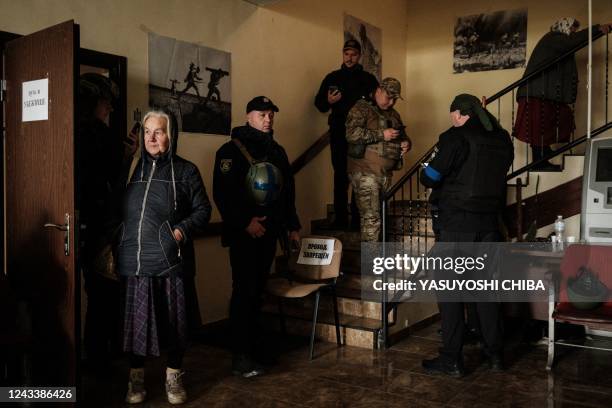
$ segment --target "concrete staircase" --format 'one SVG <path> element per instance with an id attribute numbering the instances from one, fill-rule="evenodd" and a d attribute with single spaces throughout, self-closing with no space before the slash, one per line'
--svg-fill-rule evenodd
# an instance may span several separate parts
<path id="1" fill-rule="evenodd" d="M 551 190 L 560 185 L 583 176 L 584 166 L 584 145 L 579 145 L 574 149 L 551 160 L 553 163 L 561 166 L 561 171 L 529 171 L 519 176 L 508 182 L 508 187 L 507 206 L 516 203 L 516 187 L 517 179 L 520 178 L 522 185 L 522 199 L 525 200 L 538 194 Z M 578 238 L 580 234 L 580 213 L 569 217 L 565 217 L 566 227 L 566 235 Z M 525 146 L 515 148 L 515 152 L 521 152 L 515 156 L 515 170 L 524 165 L 526 148 Z M 547 237 L 553 230 L 553 224 L 552 223 L 538 229 L 537 234 L 538 237 Z M 525 145 L 522 142 L 516 141 L 517 144 Z"/>
<path id="2" fill-rule="evenodd" d="M 327 205 L 327 218 L 311 221 L 311 233 L 315 235 L 332 236 L 343 242 L 343 252 L 341 266 L 341 274 L 337 282 L 338 304 L 341 332 L 344 343 L 348 345 L 372 349 L 377 348 L 382 327 L 382 303 L 370 297 L 362 297 L 362 284 L 371 287 L 374 277 L 362 277 L 361 268 L 361 241 L 359 232 L 336 230 L 329 228 L 334 217 L 333 206 Z M 397 201 L 390 206 L 390 227 L 397 235 L 407 230 L 413 231 L 433 241 L 433 234 L 431 230 L 431 218 L 422 202 Z M 283 299 L 283 309 L 286 319 L 286 328 L 289 333 L 306 336 L 310 334 L 314 301 L 314 297 L 310 296 L 302 299 Z M 331 342 L 336 342 L 333 314 L 332 296 L 324 292 L 321 298 L 316 335 L 319 339 Z M 275 299 L 267 299 L 264 306 L 267 324 L 280 327 L 278 303 Z M 398 319 L 398 312 L 389 313 L 389 325 L 392 330 Z M 423 244 L 418 244 L 415 239 L 414 243 L 406 242 L 414 247 L 415 251 L 422 250 Z M 281 256 L 276 263 L 278 271 L 282 271 L 284 260 Z M 399 241 L 407 237 L 397 236 Z"/>
<path id="3" fill-rule="evenodd" d="M 377 348 L 381 325 L 381 319 L 382 307 L 380 302 L 362 300 L 361 259 L 361 246 L 360 235 L 358 231 L 345 231 L 330 229 L 329 225 L 333 217 L 333 206 L 327 205 L 327 219 L 313 220 L 311 224 L 311 234 L 337 237 L 343 244 L 343 250 L 341 266 L 341 274 L 337 281 L 338 309 L 343 342 L 347 345 L 372 349 Z M 314 301 L 313 295 L 300 299 L 283 299 L 283 311 L 285 315 L 287 331 L 291 334 L 309 336 L 312 325 L 312 316 Z M 321 298 L 316 333 L 318 339 L 331 342 L 336 342 L 333 312 L 332 295 L 323 291 Z M 278 306 L 276 299 L 268 299 L 264 305 L 264 311 L 268 318 L 268 324 L 280 325 Z M 277 271 L 282 270 L 284 262 L 282 258 L 277 258 Z"/>

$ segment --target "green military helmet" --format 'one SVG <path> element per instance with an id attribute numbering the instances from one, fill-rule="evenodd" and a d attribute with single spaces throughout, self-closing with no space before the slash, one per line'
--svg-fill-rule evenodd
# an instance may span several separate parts
<path id="1" fill-rule="evenodd" d="M 582 265 L 578 271 L 576 277 L 569 277 L 567 283 L 567 292 L 570 303 L 577 309 L 584 310 L 589 310 L 596 309 L 608 299 L 609 291 L 603 282 L 599 279 L 595 273 Z"/>
<path id="2" fill-rule="evenodd" d="M 256 204 L 262 206 L 268 206 L 275 202 L 279 197 L 283 186 L 283 179 L 281 171 L 274 165 L 268 162 L 259 162 L 251 165 L 246 176 L 246 185 L 247 191 L 252 201 Z"/>

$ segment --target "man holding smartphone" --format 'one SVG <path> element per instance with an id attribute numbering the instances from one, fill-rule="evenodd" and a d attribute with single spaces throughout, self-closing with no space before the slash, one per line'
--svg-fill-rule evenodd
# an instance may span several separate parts
<path id="1" fill-rule="evenodd" d="M 331 109 L 331 113 L 328 118 L 332 164 L 334 171 L 334 206 L 335 218 L 332 228 L 345 230 L 348 226 L 348 189 L 349 181 L 347 171 L 347 146 L 345 122 L 349 111 L 357 101 L 368 96 L 378 87 L 378 81 L 373 75 L 365 71 L 359 63 L 361 56 L 361 44 L 355 40 L 347 40 L 343 48 L 343 62 L 340 68 L 326 75 L 315 98 L 315 105 L 320 112 L 325 113 Z M 351 201 L 352 226 L 358 229 L 359 217 L 354 195 Z"/>
<path id="2" fill-rule="evenodd" d="M 401 169 L 403 162 L 402 158 L 411 147 L 411 142 L 405 131 L 405 127 L 398 112 L 393 108 L 398 98 L 401 98 L 401 84 L 397 79 L 389 77 L 383 79 L 370 98 L 358 101 L 349 112 L 346 123 L 346 135 L 348 143 L 348 168 L 361 218 L 360 229 L 362 242 L 376 242 L 380 241 L 381 223 L 380 202 L 383 195 L 390 186 L 392 171 Z"/>

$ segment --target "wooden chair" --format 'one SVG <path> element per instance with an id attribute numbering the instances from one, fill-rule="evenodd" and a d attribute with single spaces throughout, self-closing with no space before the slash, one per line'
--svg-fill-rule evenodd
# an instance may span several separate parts
<path id="1" fill-rule="evenodd" d="M 612 289 L 612 246 L 575 244 L 568 247 L 561 264 L 561 270 L 558 285 L 552 283 L 549 300 L 549 316 L 548 320 L 549 334 L 547 370 L 551 370 L 555 355 L 555 345 L 612 351 L 612 348 L 590 346 L 581 344 L 577 344 L 555 339 L 555 322 L 563 322 L 580 325 L 593 329 L 612 331 L 612 303 L 610 296 L 610 289 Z M 576 277 L 579 269 L 584 267 L 595 273 L 600 281 L 608 288 L 608 297 L 604 304 L 592 310 L 582 310 L 572 305 L 568 292 L 568 279 Z"/>
<path id="2" fill-rule="evenodd" d="M 341 347 L 341 343 L 338 309 L 335 285 L 340 272 L 340 265 L 342 253 L 342 242 L 334 237 L 316 236 L 302 237 L 300 251 L 291 254 L 288 261 L 288 272 L 286 276 L 278 278 L 271 278 L 267 285 L 267 292 L 278 299 L 281 328 L 285 333 L 283 306 L 283 299 L 292 298 L 304 298 L 311 295 L 315 297 L 311 329 L 309 359 L 313 359 L 315 333 L 321 292 L 327 289 L 331 292 L 333 303 L 334 318 L 337 344 Z M 324 255 L 318 258 L 316 254 L 325 254 L 325 250 L 321 250 L 323 244 L 328 246 L 327 258 L 323 259 Z"/>

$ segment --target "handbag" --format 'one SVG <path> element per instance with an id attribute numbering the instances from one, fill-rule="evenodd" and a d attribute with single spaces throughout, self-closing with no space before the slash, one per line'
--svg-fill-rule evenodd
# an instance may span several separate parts
<path id="1" fill-rule="evenodd" d="M 118 226 L 107 233 L 102 235 L 94 245 L 91 267 L 93 272 L 107 279 L 118 281 L 119 277 L 117 272 L 116 257 L 115 249 L 121 226 Z"/>

